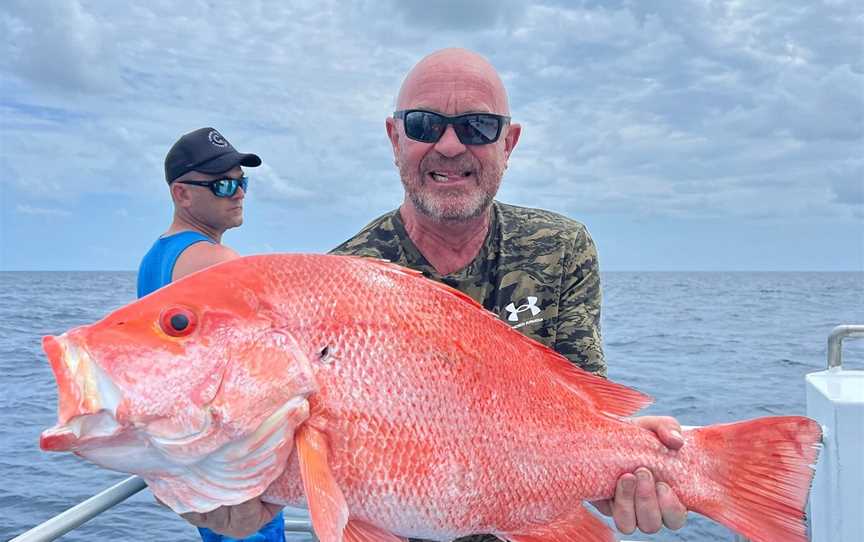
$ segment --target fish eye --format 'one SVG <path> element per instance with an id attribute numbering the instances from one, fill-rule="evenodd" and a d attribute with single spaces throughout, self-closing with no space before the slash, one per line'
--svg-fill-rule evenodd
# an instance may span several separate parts
<path id="1" fill-rule="evenodd" d="M 162 312 L 160 319 L 160 326 L 163 331 L 170 336 L 179 337 L 189 335 L 195 329 L 197 321 L 194 312 L 184 307 L 170 307 Z"/>

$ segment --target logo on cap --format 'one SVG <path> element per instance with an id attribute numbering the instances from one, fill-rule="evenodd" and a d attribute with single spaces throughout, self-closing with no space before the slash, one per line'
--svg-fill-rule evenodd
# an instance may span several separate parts
<path id="1" fill-rule="evenodd" d="M 225 147 L 229 144 L 225 139 L 219 132 L 215 130 L 211 130 L 208 135 L 209 141 L 214 145 L 220 147 Z"/>

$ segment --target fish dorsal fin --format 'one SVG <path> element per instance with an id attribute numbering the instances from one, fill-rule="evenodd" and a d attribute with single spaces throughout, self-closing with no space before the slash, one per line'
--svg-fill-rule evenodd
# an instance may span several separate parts
<path id="1" fill-rule="evenodd" d="M 567 388 L 581 396 L 600 411 L 613 416 L 629 416 L 653 402 L 652 398 L 638 391 L 583 370 L 555 351 L 537 342 L 531 341 L 542 356 L 543 361 Z"/>
<path id="2" fill-rule="evenodd" d="M 615 416 L 629 416 L 653 402 L 652 398 L 633 389 L 592 374 L 577 367 L 566 358 L 553 350 L 525 336 L 513 329 L 466 294 L 449 286 L 430 279 L 426 282 L 431 286 L 456 297 L 476 308 L 481 309 L 484 315 L 499 325 L 506 327 L 512 334 L 515 340 L 525 341 L 538 350 L 545 364 L 567 387 L 581 396 L 600 411 Z M 383 259 L 374 259 L 348 256 L 380 267 L 388 272 L 393 272 L 415 277 L 424 277 L 421 272 L 403 267 Z"/>
<path id="3" fill-rule="evenodd" d="M 591 513 L 582 505 L 576 505 L 571 512 L 547 525 L 536 526 L 529 531 L 520 533 L 509 533 L 502 535 L 511 542 L 614 542 L 616 538 L 612 530 L 598 518 Z"/>
<path id="4" fill-rule="evenodd" d="M 333 475 L 328 462 L 328 451 L 329 447 L 325 434 L 305 423 L 296 433 L 295 440 L 302 480 L 311 519 L 316 536 L 322 542 L 344 542 L 343 534 L 349 518 L 347 502 Z"/>
<path id="5" fill-rule="evenodd" d="M 344 531 L 344 542 L 407 542 L 405 538 L 399 537 L 368 523 L 352 519 L 348 523 Z"/>

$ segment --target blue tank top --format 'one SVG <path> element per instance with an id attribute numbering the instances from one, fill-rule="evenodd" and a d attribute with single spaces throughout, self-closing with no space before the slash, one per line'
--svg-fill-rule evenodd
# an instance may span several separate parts
<path id="1" fill-rule="evenodd" d="M 193 244 L 204 241 L 214 243 L 212 239 L 198 232 L 192 231 L 184 231 L 168 236 L 158 238 L 143 258 L 138 270 L 137 289 L 138 298 L 142 297 L 171 282 L 174 267 L 177 260 L 184 250 Z"/>
<path id="2" fill-rule="evenodd" d="M 214 243 L 212 239 L 198 232 L 190 231 L 185 231 L 172 235 L 158 238 L 143 258 L 138 270 L 137 289 L 137 294 L 139 298 L 144 296 L 168 284 L 172 281 L 173 270 L 177 260 L 184 250 L 193 244 L 204 241 Z M 205 528 L 198 529 L 203 542 L 285 542 L 283 513 L 279 512 L 269 523 L 262 527 L 260 531 L 242 539 L 236 539 L 221 535 Z"/>

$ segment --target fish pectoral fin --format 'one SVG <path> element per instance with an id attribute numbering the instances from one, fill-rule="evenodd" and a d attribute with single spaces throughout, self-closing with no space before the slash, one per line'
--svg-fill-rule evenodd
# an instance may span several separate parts
<path id="1" fill-rule="evenodd" d="M 301 476 L 314 531 L 321 542 L 406 542 L 406 540 L 371 524 L 354 519 L 349 520 L 349 513 L 346 500 L 333 475 L 328 462 L 329 447 L 326 436 L 323 432 L 306 424 L 299 428 L 295 437 Z"/>
<path id="2" fill-rule="evenodd" d="M 344 534 L 349 514 L 346 500 L 333 475 L 328 462 L 329 445 L 325 433 L 306 424 L 299 428 L 295 436 L 296 450 L 297 450 L 301 476 L 311 519 L 315 533 L 321 542 L 341 542 L 349 540 Z"/>
<path id="3" fill-rule="evenodd" d="M 598 518 L 580 504 L 569 513 L 547 525 L 536 527 L 529 531 L 518 533 L 506 533 L 502 536 L 511 542 L 571 542 L 577 540 L 581 542 L 614 542 L 616 538 L 612 530 Z"/>
<path id="4" fill-rule="evenodd" d="M 344 542 L 407 542 L 407 539 L 395 535 L 368 523 L 351 519 L 348 523 L 344 531 Z"/>

